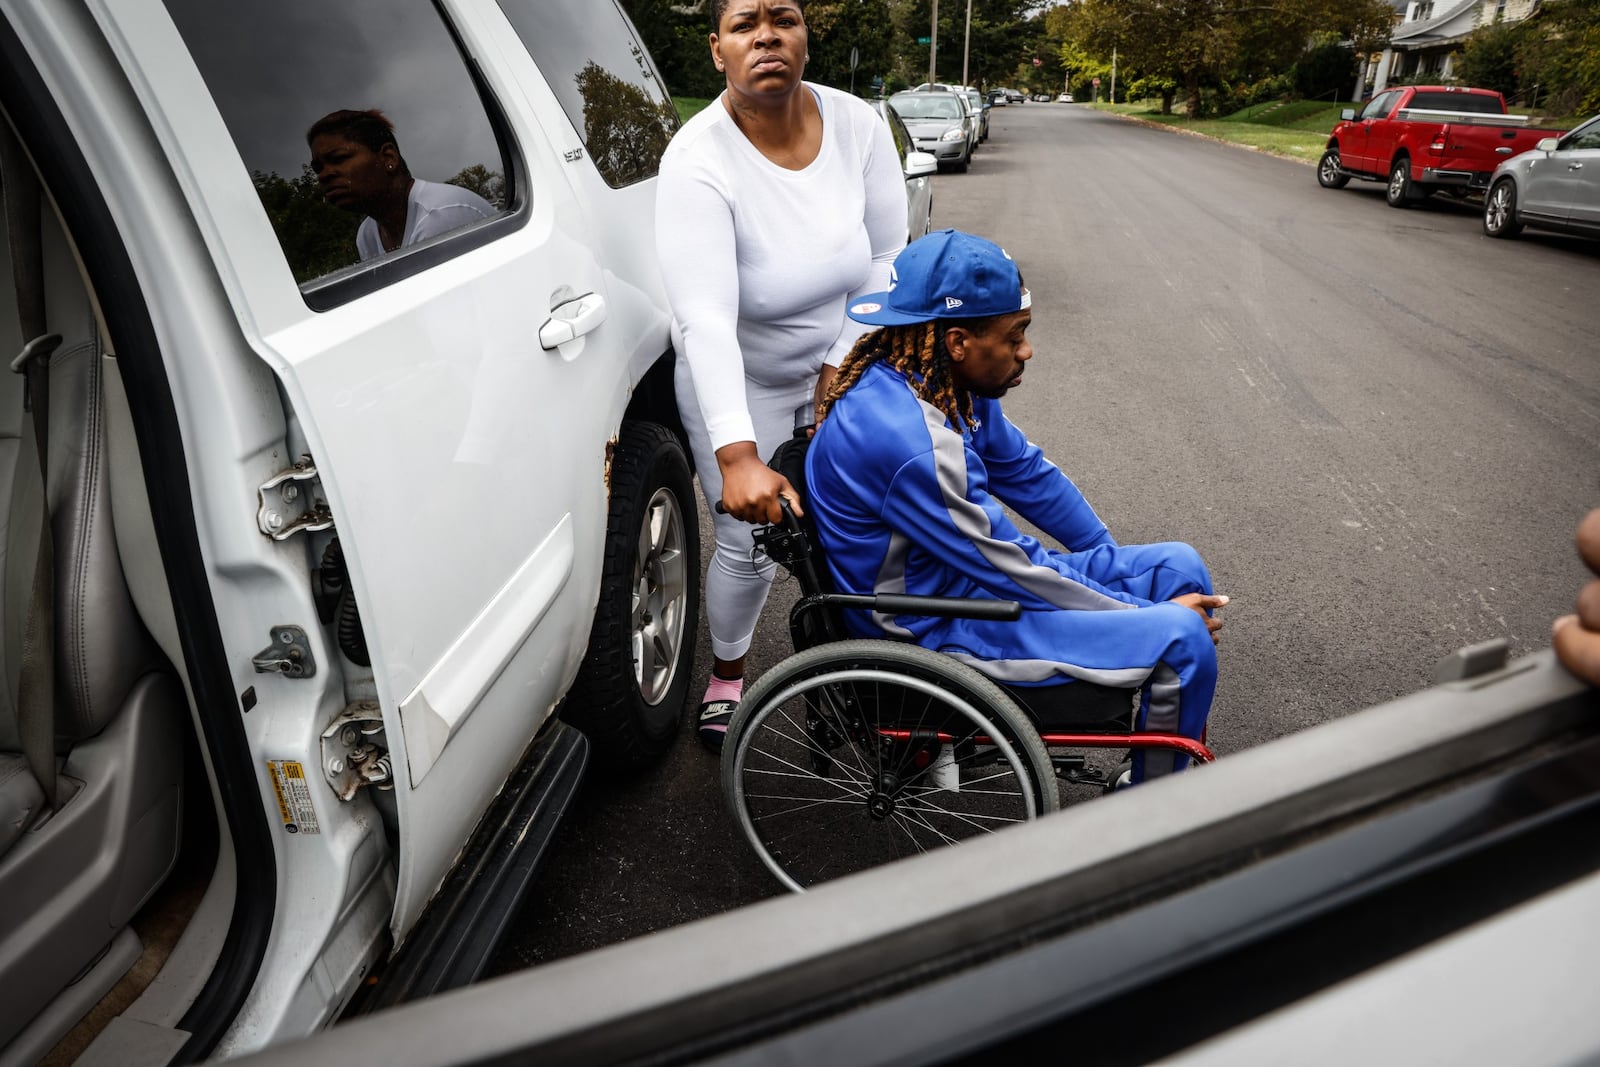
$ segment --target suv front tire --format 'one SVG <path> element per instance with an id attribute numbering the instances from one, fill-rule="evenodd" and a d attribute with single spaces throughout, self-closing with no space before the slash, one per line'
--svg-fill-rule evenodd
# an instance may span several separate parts
<path id="1" fill-rule="evenodd" d="M 643 769 L 662 755 L 676 733 L 690 680 L 699 612 L 699 531 L 691 472 L 683 447 L 671 431 L 653 422 L 625 423 L 612 456 L 609 479 L 610 500 L 601 591 L 585 659 L 564 704 L 563 718 L 587 734 L 600 764 L 621 772 Z"/>

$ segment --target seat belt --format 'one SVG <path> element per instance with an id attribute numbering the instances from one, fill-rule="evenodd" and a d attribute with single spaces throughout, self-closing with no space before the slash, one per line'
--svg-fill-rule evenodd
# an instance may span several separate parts
<path id="1" fill-rule="evenodd" d="M 47 462 L 49 398 L 49 358 L 62 341 L 59 335 L 47 334 L 43 266 L 41 190 L 31 166 L 7 123 L 0 118 L 0 193 L 3 197 L 19 322 L 25 345 L 10 367 L 24 376 L 24 418 L 31 417 L 40 475 L 41 499 L 38 547 L 23 640 L 18 699 L 18 726 L 22 751 L 41 789 L 47 812 L 55 808 L 57 782 L 54 719 L 55 644 L 53 543 L 48 495 Z"/>

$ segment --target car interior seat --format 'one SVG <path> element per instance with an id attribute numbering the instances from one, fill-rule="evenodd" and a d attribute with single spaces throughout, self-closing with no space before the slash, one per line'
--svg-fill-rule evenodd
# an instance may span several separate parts
<path id="1" fill-rule="evenodd" d="M 43 288 L 43 329 L 62 338 L 48 364 L 48 436 L 43 484 L 23 375 L 0 372 L 0 684 L 0 1062 L 30 1062 L 42 1055 L 136 963 L 142 947 L 127 923 L 172 870 L 180 842 L 183 770 L 188 711 L 184 692 L 170 665 L 145 630 L 130 598 L 113 530 L 102 382 L 106 341 L 68 239 L 45 196 L 36 210 L 27 205 L 31 171 L 19 182 L 17 166 L 28 167 L 0 118 L 0 142 L 8 142 L 0 194 L 8 203 L 0 245 L 0 351 L 8 364 L 23 347 L 32 322 L 22 290 Z M 54 693 L 48 705 L 58 786 L 51 804 L 29 762 L 19 698 L 31 596 L 46 513 L 53 547 Z M 30 224 L 39 227 L 38 260 L 12 238 Z"/>

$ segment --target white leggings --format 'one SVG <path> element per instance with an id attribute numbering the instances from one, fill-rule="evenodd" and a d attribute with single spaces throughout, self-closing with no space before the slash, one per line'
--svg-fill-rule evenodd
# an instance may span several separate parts
<path id="1" fill-rule="evenodd" d="M 755 527 L 729 515 L 717 513 L 712 505 L 721 498 L 721 476 L 686 362 L 680 359 L 674 372 L 679 410 L 690 445 L 697 474 L 710 511 L 717 545 L 705 580 L 706 614 L 714 657 L 724 660 L 738 659 L 748 650 L 777 566 L 764 558 L 759 566 L 753 562 Z M 793 433 L 796 408 L 814 401 L 815 378 L 783 387 L 763 386 L 745 379 L 748 408 L 755 426 L 758 453 L 764 461 Z"/>

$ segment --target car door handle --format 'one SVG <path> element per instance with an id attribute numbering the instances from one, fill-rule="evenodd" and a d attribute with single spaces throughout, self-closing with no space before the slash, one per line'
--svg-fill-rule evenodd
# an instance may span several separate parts
<path id="1" fill-rule="evenodd" d="M 606 320 L 606 305 L 603 297 L 596 293 L 590 293 L 552 308 L 552 316 L 540 327 L 539 336 L 541 347 L 546 350 L 552 350 L 592 331 Z"/>

